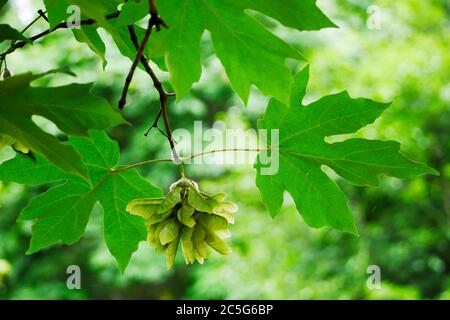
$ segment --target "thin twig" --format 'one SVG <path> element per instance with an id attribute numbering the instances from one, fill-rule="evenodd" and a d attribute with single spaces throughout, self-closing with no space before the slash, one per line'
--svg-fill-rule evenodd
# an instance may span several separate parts
<path id="1" fill-rule="evenodd" d="M 152 17 L 155 17 L 155 22 L 156 22 L 155 26 L 158 32 L 160 31 L 161 27 L 162 26 L 168 29 L 169 27 L 164 20 L 159 17 L 158 11 L 157 9 L 155 0 L 150 0 L 149 4 L 150 8 L 150 15 L 151 13 Z"/>
<path id="2" fill-rule="evenodd" d="M 155 128 L 159 129 L 158 125 L 161 115 L 162 115 L 161 108 L 160 109 L 152 124 L 148 130 L 145 134 L 146 137 L 154 127 Z M 170 97 L 174 97 L 175 95 L 175 93 L 169 93 L 165 92 L 166 98 Z"/>
<path id="3" fill-rule="evenodd" d="M 154 128 L 159 129 L 158 124 L 159 120 L 161 116 L 161 109 L 159 109 L 158 113 L 154 120 L 152 124 L 149 128 L 145 133 L 144 136 L 148 136 L 152 129 Z"/>
<path id="4" fill-rule="evenodd" d="M 45 14 L 42 10 L 38 10 L 38 16 L 25 27 L 21 32 L 21 34 L 25 33 L 30 27 L 34 25 L 37 21 L 43 17 L 44 17 L 46 21 L 48 19 L 45 16 Z"/>
<path id="5" fill-rule="evenodd" d="M 48 22 L 48 21 L 45 15 L 46 12 L 43 11 L 39 9 L 38 12 L 38 16 L 33 20 L 24 28 L 20 32 L 22 35 L 40 19 L 43 18 Z M 10 47 L 12 47 L 16 44 L 17 40 L 15 40 L 11 42 Z M 0 61 L 6 60 L 5 59 L 6 55 L 1 55 L 0 57 Z"/>
<path id="6" fill-rule="evenodd" d="M 170 123 L 167 112 L 166 103 L 165 101 L 164 104 L 161 104 L 161 113 L 163 118 L 168 140 L 172 151 L 173 158 L 178 161 L 179 159 L 178 155 L 175 148 L 175 141 L 173 138 Z"/>
<path id="7" fill-rule="evenodd" d="M 141 62 L 146 72 L 152 80 L 154 86 L 158 92 L 160 99 L 160 108 L 158 113 L 150 128 L 145 134 L 146 137 L 154 127 L 165 136 L 167 137 L 167 134 L 162 131 L 158 126 L 158 123 L 161 116 L 161 107 L 162 105 L 166 106 L 169 97 L 175 96 L 175 93 L 169 93 L 165 91 L 161 82 L 153 71 L 144 55 L 141 58 Z M 137 51 L 139 47 L 137 36 L 135 29 L 133 25 L 129 25 L 128 28 L 131 40 Z"/>
<path id="8" fill-rule="evenodd" d="M 217 153 L 230 152 L 260 152 L 269 151 L 271 148 L 258 148 L 254 149 L 248 148 L 232 148 L 228 149 L 220 149 L 212 150 L 195 154 L 189 156 L 176 159 L 173 158 L 155 159 L 148 160 L 134 164 L 130 165 L 120 169 L 112 168 L 110 170 L 111 173 L 119 173 L 133 169 L 142 166 L 150 164 L 167 162 L 170 163 L 181 162 L 181 163 L 192 160 L 199 157 L 203 156 Z"/>
<path id="9" fill-rule="evenodd" d="M 150 17 L 148 23 L 148 25 L 136 55 L 126 79 L 119 102 L 119 109 L 123 109 L 126 103 L 126 101 L 128 90 L 135 72 L 138 65 L 144 56 L 144 51 L 151 35 L 152 30 L 155 25 L 158 32 L 161 25 L 168 28 L 167 24 L 159 17 L 154 0 L 148 0 L 149 9 Z M 136 41 L 138 37 L 134 36 L 132 40 Z"/>
<path id="10" fill-rule="evenodd" d="M 0 59 L 4 58 L 6 55 L 10 54 L 16 50 L 24 47 L 28 44 L 40 39 L 49 34 L 57 30 L 62 29 L 67 29 L 71 28 L 66 22 L 62 22 L 54 27 L 46 30 L 29 38 L 27 41 L 20 41 L 13 44 L 4 52 L 0 54 Z M 80 25 L 92 25 L 98 22 L 94 19 L 88 18 L 90 19 L 85 19 L 80 21 Z M 120 10 L 105 16 L 105 20 L 116 19 L 120 14 Z"/>
<path id="11" fill-rule="evenodd" d="M 46 21 L 49 22 L 48 18 L 46 16 L 46 11 L 40 10 L 38 10 L 38 14 Z"/>
<path id="12" fill-rule="evenodd" d="M 148 20 L 148 25 L 143 38 L 140 44 L 128 74 L 126 78 L 125 82 L 119 102 L 119 109 L 123 109 L 125 105 L 129 87 L 133 78 L 136 69 L 143 56 L 143 53 L 150 37 L 155 21 L 152 14 Z M 151 5 L 152 1 L 149 0 L 149 12 L 151 12 Z"/>

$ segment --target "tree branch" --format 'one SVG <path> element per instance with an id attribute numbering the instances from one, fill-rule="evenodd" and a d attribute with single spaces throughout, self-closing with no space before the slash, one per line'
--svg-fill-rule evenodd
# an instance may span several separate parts
<path id="1" fill-rule="evenodd" d="M 146 137 L 152 129 L 156 128 L 163 134 L 167 137 L 167 135 L 159 129 L 158 124 L 159 120 L 161 116 L 161 106 L 166 106 L 168 97 L 175 96 L 175 93 L 167 93 L 164 89 L 162 84 L 150 66 L 147 60 L 144 55 L 141 58 L 141 63 L 145 70 L 152 80 L 155 87 L 159 94 L 160 100 L 160 108 L 158 113 L 154 121 L 149 129 L 145 134 Z M 137 51 L 139 47 L 137 36 L 135 29 L 133 25 L 129 25 L 128 28 L 131 40 Z"/>
<path id="2" fill-rule="evenodd" d="M 151 35 L 152 30 L 155 25 L 158 32 L 161 25 L 168 28 L 167 24 L 159 17 L 154 0 L 148 0 L 150 17 L 146 31 L 140 45 L 138 45 L 138 41 L 136 33 L 133 26 L 128 26 L 129 31 L 131 40 L 137 50 L 137 53 L 126 79 L 119 102 L 119 109 L 123 109 L 126 103 L 126 99 L 128 91 L 130 85 L 136 69 L 140 61 L 144 66 L 147 72 L 151 77 L 157 90 L 160 92 L 164 92 L 162 85 L 154 73 L 149 66 L 144 56 L 144 51 Z M 160 93 L 160 96 L 167 98 L 164 93 L 162 96 Z"/>
<path id="3" fill-rule="evenodd" d="M 38 12 L 39 16 L 43 18 L 45 21 L 49 22 L 48 18 L 46 16 L 46 11 L 40 10 L 38 10 Z"/>
<path id="4" fill-rule="evenodd" d="M 149 12 L 151 15 L 148 22 L 148 25 L 143 38 L 138 48 L 136 56 L 132 64 L 128 74 L 126 78 L 125 82 L 119 102 L 119 109 L 123 109 L 126 104 L 126 100 L 129 88 L 136 69 L 143 56 L 143 53 L 145 49 L 152 32 L 153 26 L 155 26 L 156 20 L 154 11 L 152 14 L 152 0 L 148 0 L 149 6 Z M 136 36 L 135 40 L 138 38 Z"/>
<path id="5" fill-rule="evenodd" d="M 147 135 L 152 128 L 156 128 L 162 133 L 158 126 L 159 118 L 163 115 L 166 132 L 165 136 L 166 136 L 169 141 L 172 152 L 175 159 L 178 159 L 178 156 L 175 150 L 175 143 L 172 134 L 170 124 L 167 113 L 167 102 L 169 97 L 175 96 L 175 93 L 167 93 L 164 89 L 163 85 L 154 72 L 147 61 L 143 55 L 140 60 L 145 69 L 147 73 L 151 78 L 154 86 L 158 92 L 159 96 L 160 104 L 160 109 L 156 117 L 149 130 L 146 134 Z M 130 35 L 131 40 L 136 48 L 138 47 L 138 43 L 137 36 L 135 31 L 134 26 L 130 25 L 128 28 Z"/>
<path id="6" fill-rule="evenodd" d="M 168 28 L 168 26 L 158 13 L 155 0 L 148 0 L 150 17 L 148 26 L 140 45 L 139 45 L 135 30 L 133 26 L 128 26 L 130 37 L 137 51 L 136 56 L 131 67 L 124 86 L 118 108 L 122 109 L 126 103 L 126 96 L 135 71 L 139 62 L 143 65 L 146 71 L 151 78 L 155 87 L 159 93 L 160 101 L 160 110 L 153 123 L 149 131 L 155 127 L 162 133 L 158 126 L 159 119 L 163 116 L 166 133 L 165 135 L 168 140 L 175 160 L 179 159 L 175 149 L 175 145 L 167 113 L 167 102 L 168 98 L 175 95 L 165 91 L 161 82 L 153 71 L 144 55 L 144 51 L 151 34 L 153 26 L 160 32 L 161 26 Z M 21 41 L 13 43 L 6 51 L 0 54 L 0 61 L 3 62 L 6 56 L 23 47 L 30 43 L 34 42 L 60 29 L 70 29 L 66 22 L 62 22 L 57 25 L 31 37 L 26 41 Z M 80 21 L 80 25 L 92 25 L 98 22 L 96 20 L 89 18 Z M 105 16 L 106 20 L 114 19 L 120 16 L 121 11 L 117 11 Z M 48 21 L 44 11 L 38 10 L 39 16 L 32 23 L 36 22 L 38 18 L 43 18 Z M 24 31 L 30 27 L 28 26 Z"/>
<path id="7" fill-rule="evenodd" d="M 220 149 L 212 150 L 199 153 L 189 156 L 181 158 L 176 159 L 172 158 L 158 159 L 153 159 L 137 163 L 121 168 L 122 169 L 110 168 L 110 172 L 114 174 L 119 173 L 133 169 L 142 166 L 150 164 L 159 163 L 171 163 L 180 161 L 183 162 L 189 161 L 202 156 L 214 154 L 218 153 L 233 152 L 260 152 L 269 151 L 272 149 L 269 147 L 267 148 L 257 148 L 253 149 L 249 148 L 240 148 Z"/>
<path id="8" fill-rule="evenodd" d="M 4 59 L 6 55 L 10 54 L 16 50 L 24 47 L 28 44 L 40 39 L 47 35 L 48 35 L 59 29 L 67 29 L 71 28 L 67 24 L 67 22 L 62 22 L 54 27 L 46 30 L 29 38 L 28 41 L 20 41 L 13 44 L 4 52 L 0 54 L 0 59 Z M 92 25 L 98 22 L 93 19 L 85 19 L 80 21 L 80 25 Z M 105 20 L 116 19 L 120 14 L 120 10 L 105 16 Z"/>
<path id="9" fill-rule="evenodd" d="M 154 86 L 157 90 L 159 94 L 160 100 L 160 108 L 158 113 L 155 119 L 152 124 L 148 130 L 145 134 L 146 137 L 153 128 L 157 128 L 163 135 L 167 137 L 167 134 L 163 132 L 158 126 L 158 123 L 161 116 L 161 105 L 166 105 L 168 97 L 175 96 L 175 93 L 167 93 L 164 89 L 162 84 L 150 66 L 144 55 L 141 59 L 141 63 L 149 76 L 150 76 L 153 82 Z M 137 51 L 139 47 L 137 36 L 135 29 L 133 25 L 129 25 L 128 28 L 131 40 Z"/>

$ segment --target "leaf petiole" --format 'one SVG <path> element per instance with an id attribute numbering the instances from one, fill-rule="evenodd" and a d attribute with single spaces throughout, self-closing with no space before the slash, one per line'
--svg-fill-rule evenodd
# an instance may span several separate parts
<path id="1" fill-rule="evenodd" d="M 116 167 L 110 169 L 110 172 L 116 174 L 142 166 L 152 164 L 169 162 L 174 163 L 181 162 L 180 167 L 182 177 L 184 177 L 184 162 L 203 156 L 217 153 L 230 152 L 260 152 L 269 151 L 270 147 L 268 148 L 253 148 L 255 149 L 247 148 L 239 148 L 221 149 L 217 149 L 199 153 L 191 155 L 192 156 L 183 157 L 176 159 L 172 158 L 156 159 L 152 159 L 137 163 L 124 167 L 120 169 L 116 169 Z"/>

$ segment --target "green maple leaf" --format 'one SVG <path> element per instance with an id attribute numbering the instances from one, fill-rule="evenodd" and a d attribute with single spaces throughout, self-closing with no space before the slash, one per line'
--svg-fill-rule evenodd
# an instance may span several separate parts
<path id="1" fill-rule="evenodd" d="M 90 214 L 95 203 L 99 202 L 104 212 L 104 237 L 109 250 L 116 259 L 121 270 L 124 271 L 129 262 L 132 253 L 137 250 L 139 242 L 146 239 L 147 232 L 142 218 L 126 213 L 126 206 L 132 199 L 146 197 L 158 197 L 162 195 L 161 190 L 155 187 L 133 170 L 113 174 L 110 169 L 116 167 L 119 159 L 119 151 L 118 144 L 102 132 L 90 131 L 90 139 L 71 136 L 69 142 L 81 155 L 89 173 L 89 180 L 85 180 L 75 175 L 67 174 L 37 155 L 36 161 L 18 153 L 15 158 L 0 165 L 0 180 L 7 182 L 14 182 L 28 184 L 42 184 L 60 180 L 64 181 L 32 199 L 20 215 L 19 221 L 33 220 L 32 237 L 28 254 L 34 253 L 55 243 L 72 244 L 78 241 L 84 232 L 89 219 Z"/>
<path id="2" fill-rule="evenodd" d="M 314 0 L 165 0 L 157 3 L 159 15 L 169 24 L 170 28 L 153 33 L 145 52 L 161 69 L 170 71 L 170 81 L 179 99 L 187 93 L 195 82 L 199 81 L 201 74 L 201 63 L 200 40 L 206 29 L 210 32 L 215 51 L 224 66 L 232 87 L 246 103 L 249 97 L 251 85 L 255 85 L 262 93 L 287 103 L 288 94 L 284 87 L 293 80 L 291 73 L 285 63 L 288 58 L 303 60 L 302 54 L 268 30 L 247 11 L 252 10 L 277 20 L 283 25 L 302 31 L 336 26 L 318 9 Z M 101 20 L 100 16 L 115 11 L 117 0 L 112 4 L 102 1 L 93 3 L 85 0 L 45 0 L 52 26 L 66 19 L 66 7 L 71 4 L 79 5 L 84 15 L 98 21 L 98 25 L 106 29 L 112 36 L 122 54 L 133 60 L 136 54 L 136 49 L 130 40 L 126 25 L 132 25 L 149 14 L 148 1 L 131 0 L 124 3 L 117 19 Z M 77 39 L 88 44 L 90 48 L 104 60 L 103 42 L 94 34 L 87 35 L 82 31 L 74 31 Z M 134 26 L 140 39 L 143 33 L 142 27 Z"/>
<path id="3" fill-rule="evenodd" d="M 32 115 L 38 115 L 46 118 L 54 123 L 65 133 L 73 135 L 86 135 L 88 129 L 103 129 L 120 124 L 125 122 L 121 115 L 115 111 L 111 107 L 104 99 L 93 96 L 90 92 L 92 84 L 74 84 L 58 87 L 31 87 L 30 82 L 54 71 L 43 74 L 34 75 L 30 73 L 14 76 L 0 82 L 0 134 L 6 134 L 13 137 L 30 149 L 42 155 L 52 162 L 65 170 L 82 176 L 86 176 L 86 169 L 81 162 L 80 157 L 70 145 L 64 145 L 55 137 L 41 130 L 32 120 Z"/>
<path id="4" fill-rule="evenodd" d="M 151 57 L 159 57 L 164 56 L 171 77 L 170 81 L 179 98 L 186 94 L 195 82 L 200 79 L 201 71 L 201 64 L 200 41 L 205 29 L 210 32 L 215 51 L 224 66 L 232 87 L 246 103 L 250 93 L 251 84 L 257 86 L 262 93 L 286 102 L 288 97 L 286 86 L 292 79 L 291 72 L 284 62 L 288 58 L 303 60 L 302 55 L 298 51 L 266 29 L 263 25 L 247 13 L 246 9 L 254 10 L 269 16 L 290 27 L 300 30 L 309 30 L 335 26 L 332 22 L 325 17 L 315 5 L 315 0 L 294 1 L 276 0 L 267 1 L 233 0 L 167 0 L 158 2 L 158 8 L 160 16 L 170 25 L 169 29 L 153 33 L 148 44 L 148 51 Z"/>
<path id="5" fill-rule="evenodd" d="M 103 41 L 98 33 L 96 26 L 83 26 L 79 29 L 71 29 L 77 41 L 84 43 L 96 54 L 102 59 L 103 68 L 104 70 L 107 64 L 106 57 L 105 52 L 106 54 L 106 47 Z"/>
<path id="6" fill-rule="evenodd" d="M 109 26 L 107 30 L 111 35 L 117 47 L 122 55 L 129 58 L 132 62 L 135 58 L 136 54 L 136 49 L 130 38 L 130 35 L 127 27 L 122 20 L 118 19 L 119 20 L 111 20 Z M 153 58 L 152 61 L 162 70 L 167 71 L 163 58 Z M 138 39 L 142 39 L 145 32 L 145 29 L 135 25 L 134 28 Z M 145 68 L 140 63 L 138 67 L 145 71 Z M 133 20 L 132 18 L 129 19 Z"/>
<path id="7" fill-rule="evenodd" d="M 50 163 L 44 158 L 38 154 L 34 154 L 34 159 L 25 154 L 17 153 L 15 158 L 5 162 L 0 165 L 0 180 L 7 182 L 14 182 L 22 184 L 36 185 L 54 181 L 66 179 L 67 173 Z"/>
<path id="8" fill-rule="evenodd" d="M 279 152 L 279 171 L 273 175 L 262 175 L 262 168 L 266 167 L 259 156 L 256 164 L 257 172 L 256 183 L 261 193 L 263 201 L 273 217 L 278 213 L 282 205 L 284 191 L 288 191 L 293 198 L 297 208 L 308 225 L 315 227 L 329 226 L 346 232 L 357 233 L 354 218 L 348 206 L 346 196 L 335 183 L 322 171 L 321 166 L 328 166 L 344 179 L 357 186 L 376 186 L 380 175 L 402 178 L 412 178 L 424 174 L 439 174 L 424 164 L 409 160 L 399 152 L 400 146 L 398 142 L 358 139 L 349 139 L 342 142 L 332 143 L 325 142 L 325 137 L 352 133 L 373 122 L 381 115 L 388 105 L 365 99 L 353 99 L 345 92 L 325 97 L 307 106 L 300 104 L 304 97 L 309 76 L 308 67 L 296 76 L 291 89 L 290 105 L 286 105 L 274 99 L 270 103 L 264 117 L 259 123 L 259 129 L 279 129 L 279 144 L 269 142 L 273 152 Z"/>

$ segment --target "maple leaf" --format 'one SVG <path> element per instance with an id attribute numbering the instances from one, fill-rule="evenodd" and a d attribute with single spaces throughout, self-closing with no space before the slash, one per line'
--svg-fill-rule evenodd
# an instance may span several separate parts
<path id="1" fill-rule="evenodd" d="M 105 100 L 90 93 L 92 84 L 74 84 L 57 87 L 31 87 L 30 82 L 50 73 L 59 72 L 61 70 L 53 70 L 46 73 L 36 75 L 29 73 L 14 76 L 0 82 L 0 134 L 6 134 L 16 139 L 26 147 L 42 155 L 52 162 L 65 170 L 82 176 L 86 176 L 86 170 L 79 156 L 71 146 L 62 144 L 56 137 L 41 130 L 32 120 L 32 115 L 39 115 L 53 122 L 59 129 L 68 134 L 77 135 L 86 135 L 88 129 L 102 129 L 126 122 L 119 113 L 113 110 Z"/>
<path id="2" fill-rule="evenodd" d="M 82 157 L 84 163 L 88 169 L 89 175 L 89 180 L 85 180 L 77 176 L 65 173 L 38 155 L 36 161 L 18 153 L 14 159 L 7 161 L 0 166 L 0 180 L 7 182 L 14 182 L 28 184 L 42 184 L 62 180 L 62 182 L 32 199 L 20 214 L 19 221 L 33 220 L 32 236 L 28 254 L 34 253 L 55 243 L 72 244 L 78 241 L 84 232 L 92 210 L 95 203 L 99 202 L 104 212 L 104 237 L 109 250 L 116 259 L 121 270 L 124 271 L 129 262 L 132 253 L 137 250 L 138 243 L 146 238 L 147 232 L 142 218 L 126 213 L 126 206 L 132 199 L 144 197 L 158 197 L 162 195 L 162 191 L 151 184 L 134 170 L 112 173 L 110 169 L 117 165 L 119 156 L 118 144 L 102 132 L 90 131 L 90 139 L 71 136 L 69 142 Z"/>
<path id="3" fill-rule="evenodd" d="M 379 103 L 366 99 L 353 99 L 345 92 L 327 96 L 306 106 L 300 104 L 304 97 L 309 76 L 309 69 L 305 68 L 296 76 L 291 89 L 290 104 L 286 105 L 274 99 L 270 101 L 265 115 L 258 125 L 260 129 L 279 129 L 279 143 L 270 145 L 272 152 L 279 152 L 279 171 L 274 175 L 263 175 L 261 169 L 265 167 L 259 156 L 256 164 L 257 172 L 256 183 L 261 193 L 262 198 L 272 216 L 278 213 L 282 205 L 284 191 L 288 191 L 294 200 L 297 208 L 308 225 L 315 227 L 329 226 L 346 232 L 357 233 L 354 218 L 348 206 L 346 197 L 335 182 L 320 168 L 326 166 L 332 169 L 345 180 L 357 186 L 376 186 L 380 175 L 402 178 L 413 178 L 423 174 L 439 174 L 424 164 L 410 160 L 400 153 L 400 144 L 393 141 L 350 139 L 341 142 L 331 143 L 324 142 L 326 137 L 352 133 L 375 121 L 390 104 Z"/>
<path id="4" fill-rule="evenodd" d="M 254 11 L 274 19 L 284 25 L 301 31 L 314 30 L 336 26 L 319 9 L 313 0 L 165 0 L 157 3 L 159 14 L 170 27 L 159 32 L 153 32 L 145 52 L 161 69 L 169 71 L 171 84 L 177 94 L 177 99 L 182 98 L 201 77 L 201 63 L 200 42 L 203 34 L 206 30 L 210 32 L 215 51 L 223 65 L 233 88 L 243 100 L 247 104 L 252 84 L 258 87 L 263 94 L 274 97 L 283 102 L 287 102 L 288 94 L 284 87 L 292 81 L 292 75 L 286 64 L 288 58 L 304 60 L 303 56 L 294 48 L 271 32 L 249 12 Z M 140 39 L 145 30 L 133 24 L 146 16 L 149 10 L 147 1 L 131 0 L 126 2 L 121 6 L 119 16 L 115 19 L 104 20 L 105 14 L 114 12 L 117 8 L 118 1 L 109 2 L 105 0 L 94 2 L 83 0 L 45 0 L 51 27 L 66 19 L 65 8 L 71 4 L 78 5 L 85 17 L 92 18 L 98 22 L 93 28 L 74 31 L 77 40 L 86 43 L 90 49 L 101 57 L 105 66 L 104 44 L 95 31 L 96 27 L 102 27 L 110 33 L 122 54 L 133 60 L 137 51 L 129 38 L 127 25 L 133 25 Z"/>

